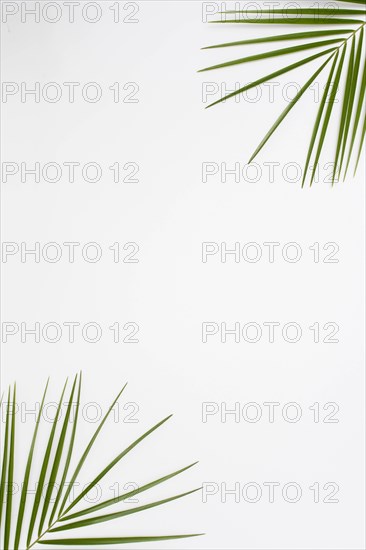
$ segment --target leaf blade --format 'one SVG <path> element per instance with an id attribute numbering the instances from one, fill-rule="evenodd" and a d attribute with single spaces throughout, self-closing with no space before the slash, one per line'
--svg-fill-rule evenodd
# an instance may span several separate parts
<path id="1" fill-rule="evenodd" d="M 46 517 L 51 500 L 52 493 L 57 477 L 65 442 L 66 436 L 71 410 L 73 398 L 77 380 L 77 376 L 76 374 L 73 384 L 64 420 L 58 442 L 49 478 L 45 497 L 38 530 L 38 536 L 41 535 L 43 527 Z"/>
<path id="2" fill-rule="evenodd" d="M 62 391 L 57 410 L 52 426 L 48 441 L 44 458 L 41 469 L 37 488 L 35 496 L 30 520 L 27 538 L 27 546 L 31 545 L 30 544 L 39 508 L 46 475 L 53 443 L 54 437 L 59 416 L 61 408 L 63 398 L 67 383 L 67 380 Z"/>
<path id="3" fill-rule="evenodd" d="M 66 504 L 67 499 L 70 493 L 74 483 L 88 455 L 103 426 L 107 419 L 114 406 L 123 392 L 127 385 L 127 382 L 122 388 L 108 410 L 95 432 L 89 442 L 85 450 L 76 467 L 72 477 L 69 483 L 63 499 L 62 503 L 60 507 L 60 514 L 62 514 Z"/>
<path id="4" fill-rule="evenodd" d="M 317 70 L 296 95 L 286 108 L 277 119 L 265 136 L 260 143 L 251 157 L 248 163 L 251 163 L 281 123 L 283 120 L 295 105 L 316 78 L 331 59 L 331 55 Z"/>
<path id="5" fill-rule="evenodd" d="M 8 464 L 7 491 L 6 502 L 6 510 L 4 536 L 4 550 L 9 550 L 10 533 L 11 529 L 12 509 L 13 492 L 12 491 L 13 478 L 14 474 L 14 463 L 15 441 L 15 426 L 16 404 L 16 384 L 14 384 L 13 391 L 12 417 L 11 421 L 10 434 L 9 459 Z"/>
<path id="6" fill-rule="evenodd" d="M 96 512 L 104 508 L 115 504 L 119 502 L 135 496 L 170 479 L 194 466 L 198 462 L 196 462 L 188 466 L 142 486 L 136 489 L 123 494 L 117 497 L 108 500 L 98 504 L 65 517 L 61 518 L 60 521 L 69 521 L 83 516 L 89 514 Z"/>
<path id="7" fill-rule="evenodd" d="M 337 29 L 335 30 L 330 30 L 314 31 L 294 33 L 270 36 L 233 42 L 225 43 L 209 46 L 202 48 L 202 50 L 214 49 L 219 48 L 235 46 L 247 45 L 264 43 L 281 41 L 294 40 L 298 40 L 307 38 L 311 38 L 340 35 L 343 34 L 349 34 L 353 31 L 350 29 Z"/>
<path id="8" fill-rule="evenodd" d="M 333 108 L 338 87 L 343 67 L 344 59 L 345 57 L 346 47 L 343 47 L 342 53 L 338 65 L 336 75 L 325 115 L 319 139 L 314 165 L 316 167 L 319 161 L 320 156 L 324 142 L 330 118 Z M 314 170 L 311 178 L 310 185 L 311 187 L 314 180 L 315 174 L 315 170 Z"/>
<path id="9" fill-rule="evenodd" d="M 164 499 L 136 507 L 109 514 L 93 517 L 59 526 L 52 529 L 48 532 L 53 533 L 78 528 L 87 527 L 91 525 L 98 524 L 110 521 L 147 510 L 173 501 L 184 497 L 194 493 L 202 488 L 198 488 L 193 490 Z"/>
<path id="10" fill-rule="evenodd" d="M 196 534 L 177 535 L 159 536 L 142 536 L 130 537 L 86 538 L 58 539 L 49 539 L 38 542 L 41 544 L 76 546 L 106 545 L 135 543 L 142 542 L 152 542 L 172 540 L 178 539 L 189 538 L 203 535 L 203 533 Z"/>
<path id="11" fill-rule="evenodd" d="M 82 373 L 80 373 L 79 377 L 78 394 L 77 398 L 76 405 L 75 417 L 69 445 L 68 453 L 65 464 L 63 474 L 61 479 L 59 488 L 50 517 L 49 522 L 49 526 L 51 525 L 53 520 L 56 513 L 57 508 L 60 501 L 65 484 L 66 479 L 70 464 L 74 446 L 76 432 L 78 420 L 81 394 Z"/>
<path id="12" fill-rule="evenodd" d="M 351 83 L 353 76 L 354 53 L 355 47 L 355 38 L 353 34 L 351 50 L 349 60 L 347 73 L 346 78 L 346 85 L 344 93 L 342 105 L 341 116 L 339 127 L 337 144 L 332 177 L 332 183 L 334 184 L 337 172 L 339 175 L 343 164 L 340 165 L 338 170 L 338 164 L 339 156 L 341 153 L 341 149 L 343 149 L 343 144 L 346 138 L 345 134 L 347 122 L 347 116 L 349 108 L 350 99 Z M 345 49 L 347 48 L 347 44 L 345 44 Z"/>
<path id="13" fill-rule="evenodd" d="M 19 506 L 16 530 L 14 542 L 14 550 L 18 550 L 22 527 L 27 497 L 27 491 L 29 483 L 30 474 L 33 458 L 35 445 L 37 437 L 42 413 L 49 382 L 49 380 L 47 380 L 42 399 L 39 412 L 36 420 L 36 424 L 33 435 L 27 461 Z"/>
<path id="14" fill-rule="evenodd" d="M 88 485 L 73 501 L 65 511 L 66 513 L 71 509 L 93 488 L 114 466 L 135 447 L 141 442 L 149 435 L 170 419 L 172 415 L 169 416 L 160 421 L 132 443 L 118 455 L 115 458 L 112 462 L 108 464 L 98 476 L 91 482 Z"/>
<path id="15" fill-rule="evenodd" d="M 2 456 L 2 469 L 1 473 L 0 494 L 0 526 L 2 522 L 4 496 L 6 484 L 8 468 L 7 463 L 8 465 L 9 441 L 9 431 L 11 422 L 10 421 L 10 409 L 11 405 L 10 396 L 10 386 L 8 389 L 8 393 L 7 410 L 5 423 L 4 444 Z"/>
<path id="16" fill-rule="evenodd" d="M 206 106 L 206 109 L 211 107 L 235 96 L 261 84 L 269 80 L 299 67 L 316 59 L 334 51 L 333 49 L 329 49 L 309 57 L 287 66 L 261 78 L 256 81 L 230 93 L 216 101 Z"/>
<path id="17" fill-rule="evenodd" d="M 256 19 L 252 19 L 228 20 L 220 20 L 212 21 L 209 23 L 222 24 L 231 24 L 235 23 L 242 24 L 277 24 L 300 25 L 343 25 L 364 24 L 364 21 L 359 19 L 330 18 L 321 18 L 317 19 L 313 18 L 274 18 Z"/>
<path id="18" fill-rule="evenodd" d="M 361 79 L 359 98 L 358 102 L 355 107 L 355 111 L 353 127 L 350 140 L 349 149 L 344 178 L 345 179 L 347 173 L 356 135 L 360 116 L 364 99 L 366 80 L 366 57 L 365 59 L 365 67 Z M 351 121 L 352 109 L 353 106 L 357 88 L 357 84 L 359 76 L 359 71 L 360 65 L 364 35 L 364 31 L 362 27 L 359 38 L 354 71 L 354 76 L 351 89 L 351 105 L 347 127 L 347 133 Z M 344 156 L 344 150 L 341 155 Z"/>
<path id="19" fill-rule="evenodd" d="M 256 14 L 258 13 L 266 15 L 280 15 L 284 17 L 288 15 L 296 15 L 301 16 L 306 15 L 313 15 L 315 16 L 324 15 L 330 18 L 335 14 L 340 15 L 365 15 L 366 11 L 358 8 L 340 8 L 336 7 L 332 8 L 302 8 L 297 8 L 270 9 L 250 10 L 244 10 L 240 11 L 234 10 L 223 11 L 222 14 Z M 299 20 L 301 21 L 300 16 Z"/>
<path id="20" fill-rule="evenodd" d="M 328 96 L 329 90 L 334 72 L 337 63 L 338 57 L 338 52 L 336 52 L 329 76 L 324 90 L 320 106 L 319 107 L 316 120 L 314 126 L 313 132 L 311 138 L 306 160 L 304 169 L 303 174 L 302 187 L 304 187 L 305 182 L 307 173 L 312 153 L 316 139 L 320 126 L 320 124 L 325 105 L 326 100 Z"/>
<path id="21" fill-rule="evenodd" d="M 269 51 L 259 54 L 257 54 L 218 64 L 200 70 L 197 72 L 205 72 L 222 68 L 230 67 L 236 65 L 254 61 L 257 61 L 269 58 L 305 51 L 306 50 L 338 43 L 342 41 L 341 37 L 340 39 L 334 39 L 303 44 L 297 46 L 293 46 L 276 50 Z"/>

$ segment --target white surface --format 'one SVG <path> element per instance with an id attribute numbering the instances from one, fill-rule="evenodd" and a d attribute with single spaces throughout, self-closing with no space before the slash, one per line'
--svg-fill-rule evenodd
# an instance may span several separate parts
<path id="1" fill-rule="evenodd" d="M 245 31 L 202 23 L 200 2 L 140 2 L 139 24 L 113 24 L 105 2 L 102 20 L 93 26 L 77 18 L 74 24 L 21 23 L 17 16 L 3 26 L 3 81 L 28 82 L 99 82 L 105 95 L 96 105 L 84 101 L 49 103 L 20 102 L 18 94 L 3 105 L 3 160 L 17 162 L 99 162 L 106 174 L 100 182 L 21 183 L 17 176 L 3 187 L 3 242 L 99 242 L 104 251 L 101 262 L 21 263 L 18 254 L 3 264 L 3 322 L 97 322 L 104 330 L 100 343 L 88 344 L 78 337 L 72 345 L 63 337 L 58 344 L 22 342 L 16 335 L 3 348 L 3 385 L 17 379 L 20 399 L 30 404 L 39 398 L 45 378 L 51 374 L 54 393 L 65 377 L 84 369 L 84 401 L 95 401 L 106 407 L 121 384 L 129 381 L 126 400 L 140 404 L 138 425 L 108 426 L 96 457 L 103 464 L 115 455 L 124 443 L 172 411 L 174 417 L 109 478 L 111 482 L 147 480 L 200 459 L 199 466 L 154 492 L 160 498 L 207 483 L 297 482 L 304 494 L 296 505 L 284 501 L 279 494 L 271 505 L 265 492 L 259 503 L 235 502 L 232 496 L 223 504 L 218 493 L 203 504 L 199 493 L 183 500 L 94 529 L 92 534 L 164 534 L 180 532 L 206 532 L 201 538 L 145 545 L 150 548 L 359 550 L 364 547 L 363 464 L 364 402 L 363 345 L 364 173 L 362 165 L 356 178 L 333 188 L 326 182 L 302 190 L 299 183 L 286 183 L 279 172 L 272 184 L 265 173 L 259 182 L 201 181 L 201 162 L 245 162 L 286 103 L 278 97 L 272 104 L 264 92 L 259 103 L 231 102 L 206 111 L 201 99 L 202 82 L 247 82 L 279 65 L 271 62 L 197 75 L 196 69 L 245 53 L 241 50 L 200 52 L 201 46 L 241 38 Z M 310 92 L 289 116 L 259 156 L 256 162 L 303 163 L 316 107 Z M 298 242 L 305 254 L 300 262 L 220 263 L 217 259 L 201 262 L 201 242 Z M 295 345 L 283 341 L 221 344 L 217 336 L 201 343 L 201 323 L 206 322 L 285 322 L 295 321 L 303 327 L 304 337 Z M 302 420 L 293 424 L 279 418 L 274 422 L 220 422 L 218 415 L 201 422 L 202 403 L 269 402 L 299 402 L 304 412 Z M 138 162 L 140 169 L 140 183 L 113 184 L 108 167 L 115 162 Z M 138 242 L 139 264 L 113 264 L 108 246 L 116 242 Z M 140 88 L 138 104 L 114 104 L 108 86 L 116 82 L 137 82 Z M 109 326 L 134 320 L 140 327 L 139 344 L 114 344 Z M 309 325 L 335 321 L 340 327 L 338 344 L 312 343 Z M 314 243 L 336 242 L 340 247 L 338 264 L 313 263 L 309 248 Z M 314 403 L 336 402 L 340 408 L 335 424 L 313 423 L 308 407 Z M 339 484 L 338 504 L 313 503 L 309 485 L 331 482 Z M 312 69 L 306 68 L 280 82 L 305 81 Z M 89 461 L 83 475 L 89 480 L 96 471 L 94 461 Z M 333 148 L 326 146 L 323 163 L 333 161 Z M 246 36 L 259 34 L 261 30 L 249 28 Z"/>

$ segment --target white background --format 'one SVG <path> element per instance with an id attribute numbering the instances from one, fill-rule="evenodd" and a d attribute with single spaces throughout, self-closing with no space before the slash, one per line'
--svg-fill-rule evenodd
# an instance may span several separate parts
<path id="1" fill-rule="evenodd" d="M 201 46 L 260 35 L 261 29 L 210 25 L 203 22 L 201 2 L 139 2 L 138 24 L 114 23 L 109 1 L 102 4 L 103 16 L 97 24 L 89 24 L 78 15 L 72 25 L 63 17 L 57 24 L 21 22 L 18 14 L 3 25 L 2 81 L 33 83 L 99 82 L 104 94 L 98 103 L 87 103 L 79 95 L 72 105 L 65 96 L 57 103 L 21 101 L 19 93 L 3 104 L 4 162 L 98 162 L 104 169 L 104 177 L 97 184 L 84 181 L 49 183 L 21 182 L 18 174 L 3 185 L 2 235 L 5 242 L 99 242 L 104 257 L 96 264 L 83 261 L 50 263 L 21 262 L 19 253 L 3 265 L 3 323 L 96 322 L 103 327 L 103 338 L 94 345 L 77 338 L 71 345 L 65 335 L 55 344 L 12 336 L 3 348 L 2 387 L 16 379 L 20 399 L 30 405 L 39 399 L 45 379 L 50 375 L 54 398 L 64 379 L 82 369 L 84 376 L 83 401 L 96 401 L 104 410 L 124 382 L 129 381 L 124 400 L 139 403 L 138 424 L 109 423 L 82 477 L 89 480 L 129 442 L 172 411 L 175 416 L 131 455 L 109 476 L 106 489 L 117 481 L 142 483 L 198 460 L 197 467 L 140 498 L 143 503 L 208 483 L 234 485 L 255 482 L 263 486 L 262 500 L 253 504 L 229 495 L 225 504 L 219 492 L 203 503 L 200 493 L 156 509 L 93 528 L 93 535 L 150 535 L 205 532 L 204 537 L 145 545 L 149 548 L 256 549 L 364 549 L 363 462 L 363 332 L 364 169 L 362 163 L 357 177 L 331 187 L 323 178 L 311 188 L 283 179 L 282 168 L 289 161 L 302 167 L 317 108 L 312 92 L 307 93 L 256 159 L 263 172 L 258 182 L 213 177 L 202 183 L 202 162 L 244 164 L 271 124 L 287 104 L 281 93 L 287 82 L 305 82 L 319 62 L 284 77 L 272 103 L 265 89 L 259 102 L 232 101 L 205 111 L 201 88 L 205 82 L 245 83 L 281 66 L 282 61 L 245 65 L 224 71 L 196 74 L 199 68 L 251 52 L 256 48 L 200 51 Z M 285 342 L 280 335 L 271 345 L 264 335 L 258 343 L 221 343 L 218 335 L 202 344 L 201 325 L 205 323 L 298 322 L 304 335 L 296 345 Z M 285 262 L 279 253 L 275 262 L 220 262 L 218 255 L 202 263 L 201 244 L 205 241 L 235 243 L 298 242 L 304 254 L 298 263 Z M 263 418 L 255 424 L 229 416 L 224 424 L 218 413 L 202 423 L 202 402 L 226 403 L 228 408 L 253 401 L 262 405 Z M 139 344 L 114 344 L 109 325 L 134 321 L 140 326 Z M 115 161 L 139 163 L 139 183 L 113 183 L 109 168 Z M 109 245 L 134 241 L 140 248 L 138 264 L 113 263 Z M 340 327 L 338 344 L 313 343 L 309 325 L 336 322 Z M 115 83 L 137 82 L 139 103 L 114 103 L 108 87 Z M 315 482 L 339 484 L 338 504 L 315 503 L 309 486 Z M 338 423 L 315 423 L 309 408 L 314 402 L 339 404 Z M 337 242 L 339 263 L 314 263 L 309 245 Z M 290 504 L 281 497 L 281 487 L 288 482 L 297 482 L 304 491 L 300 502 Z M 297 424 L 284 421 L 280 412 L 287 402 L 299 402 L 304 414 Z M 268 422 L 264 402 L 281 402 L 274 424 Z M 270 504 L 263 482 L 281 483 L 275 502 Z M 281 163 L 271 184 L 263 162 Z M 95 427 L 84 422 L 78 452 Z M 332 139 L 325 148 L 322 163 L 333 162 Z M 29 439 L 34 420 L 24 428 Z"/>

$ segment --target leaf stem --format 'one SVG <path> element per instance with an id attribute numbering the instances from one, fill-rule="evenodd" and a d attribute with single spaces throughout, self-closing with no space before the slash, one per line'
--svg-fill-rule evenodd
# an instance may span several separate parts
<path id="1" fill-rule="evenodd" d="M 43 533 L 39 535 L 37 539 L 32 542 L 29 546 L 27 546 L 26 550 L 29 550 L 42 539 L 43 536 L 49 533 L 49 532 L 53 527 L 56 523 L 58 523 L 65 514 L 65 512 L 62 512 L 57 519 L 50 525 L 48 527 Z"/>

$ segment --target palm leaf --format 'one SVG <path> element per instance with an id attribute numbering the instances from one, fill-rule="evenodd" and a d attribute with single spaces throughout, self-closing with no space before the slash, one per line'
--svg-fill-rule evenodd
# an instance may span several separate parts
<path id="1" fill-rule="evenodd" d="M 306 28 L 297 32 L 243 39 L 204 47 L 204 50 L 217 48 L 244 47 L 248 45 L 265 44 L 269 46 L 277 42 L 307 39 L 306 43 L 239 58 L 207 67 L 199 72 L 212 70 L 275 58 L 280 58 L 284 55 L 304 52 L 309 49 L 334 45 L 333 47 L 322 51 L 319 55 L 331 54 L 327 61 L 310 78 L 272 126 L 251 157 L 250 163 L 269 139 L 289 112 L 301 98 L 306 90 L 325 67 L 330 59 L 334 58 L 316 116 L 304 167 L 303 186 L 315 150 L 315 163 L 310 186 L 313 182 L 316 168 L 327 136 L 331 117 L 334 113 L 335 93 L 331 92 L 329 104 L 325 106 L 332 83 L 337 92 L 338 86 L 342 91 L 339 124 L 335 147 L 335 157 L 332 184 L 342 171 L 345 163 L 344 178 L 346 177 L 360 125 L 361 115 L 366 93 L 366 67 L 362 59 L 365 54 L 363 50 L 366 4 L 365 0 L 339 0 L 348 6 L 330 8 L 326 5 L 315 7 L 308 7 L 305 2 L 297 8 L 246 10 L 229 10 L 222 12 L 226 17 L 211 23 L 276 25 L 281 24 Z M 207 107 L 216 105 L 264 82 L 288 72 L 312 60 L 308 58 L 279 69 L 217 100 Z M 356 172 L 366 135 L 366 119 L 364 120 L 357 147 Z M 346 51 L 349 51 L 347 71 L 343 74 L 342 70 Z M 312 31 L 305 29 L 309 26 L 317 25 L 317 29 Z M 335 83 L 331 80 L 335 72 Z"/>
<path id="2" fill-rule="evenodd" d="M 11 414 L 10 437 L 9 451 L 8 470 L 7 479 L 6 502 L 6 514 L 5 518 L 4 541 L 4 550 L 9 550 L 9 546 L 11 526 L 12 512 L 13 490 L 14 459 L 15 445 L 15 425 L 16 403 L 16 387 L 14 383 L 13 393 L 13 397 Z"/>
<path id="3" fill-rule="evenodd" d="M 15 455 L 23 446 L 16 445 L 15 421 L 16 405 L 16 388 L 14 384 L 12 399 L 10 387 L 8 393 L 3 451 L 2 457 L 0 493 L 3 497 L 5 512 L 5 521 L 3 550 L 19 549 L 23 535 L 26 539 L 25 550 L 29 550 L 38 544 L 74 546 L 85 545 L 100 545 L 169 540 L 198 536 L 194 534 L 153 536 L 143 536 L 104 538 L 99 537 L 54 539 L 45 538 L 51 533 L 70 530 L 76 527 L 89 527 L 161 506 L 194 493 L 200 489 L 192 490 L 122 511 L 91 517 L 92 513 L 137 495 L 169 480 L 191 468 L 195 463 L 175 471 L 121 495 L 67 516 L 66 513 L 72 508 L 128 453 L 169 419 L 171 415 L 156 424 L 132 443 L 101 471 L 95 478 L 69 506 L 64 512 L 59 505 L 63 495 L 65 505 L 65 495 L 71 484 L 67 479 L 74 448 L 77 441 L 77 430 L 81 391 L 81 375 L 75 377 L 70 391 L 65 415 L 59 431 L 57 427 L 67 383 L 64 386 L 57 407 L 56 415 L 52 422 L 43 459 L 37 477 L 36 490 L 30 512 L 30 519 L 26 519 L 26 504 L 31 498 L 28 490 L 31 470 L 35 468 L 34 459 L 48 384 L 46 384 L 27 456 L 22 489 L 19 502 L 18 513 L 14 515 L 13 488 Z M 82 455 L 71 478 L 73 484 L 78 475 L 114 405 L 124 389 L 125 385 L 115 399 L 97 428 Z M 12 519 L 17 516 L 14 542 L 14 546 L 9 545 L 12 528 Z M 74 395 L 76 395 L 76 410 L 73 425 L 69 430 Z M 57 495 L 50 514 L 52 490 L 59 483 Z M 39 514 L 38 532 L 37 539 L 31 540 Z M 71 523 L 66 523 L 73 519 L 79 519 Z"/>
<path id="4" fill-rule="evenodd" d="M 0 526 L 2 522 L 4 496 L 7 479 L 7 469 L 8 459 L 9 449 L 8 451 L 9 443 L 9 438 L 10 416 L 11 405 L 10 400 L 10 386 L 8 392 L 7 409 L 5 423 L 4 443 L 3 447 L 2 460 L 1 476 L 0 491 Z"/>
<path id="5" fill-rule="evenodd" d="M 313 15 L 317 17 L 320 15 L 324 15 L 328 17 L 332 17 L 335 13 L 338 15 L 364 15 L 366 11 L 361 9 L 327 8 L 318 8 L 315 7 L 311 8 L 288 8 L 268 10 L 269 9 L 260 9 L 261 14 L 270 14 L 286 16 L 289 15 Z M 220 13 L 231 14 L 239 14 L 244 12 L 232 10 L 226 11 Z M 257 10 L 245 10 L 245 14 L 257 14 Z"/>
<path id="6" fill-rule="evenodd" d="M 359 19 L 330 18 L 286 18 L 277 17 L 275 18 L 265 18 L 261 19 L 257 18 L 249 19 L 251 18 L 238 20 L 236 19 L 212 21 L 211 23 L 219 23 L 224 24 L 228 23 L 249 24 L 275 24 L 298 25 L 331 25 L 364 24 L 363 20 Z"/>
<path id="7" fill-rule="evenodd" d="M 319 31 L 314 31 L 276 35 L 272 36 L 253 39 L 250 39 L 233 42 L 226 43 L 203 47 L 203 50 L 219 48 L 236 46 L 257 44 L 264 43 L 281 41 L 296 40 L 308 38 L 317 38 L 321 37 L 338 35 L 351 33 L 353 31 L 350 29 L 339 29 L 335 30 Z"/>
<path id="8" fill-rule="evenodd" d="M 30 448 L 27 461 L 21 495 L 18 514 L 14 545 L 14 550 L 18 550 L 22 527 L 24 515 L 28 489 L 30 473 L 32 464 L 35 446 L 36 441 L 40 423 L 41 416 L 43 411 L 44 403 L 48 386 L 49 381 L 48 380 L 44 391 L 40 408 L 36 421 L 36 424 Z"/>
<path id="9" fill-rule="evenodd" d="M 339 2 L 343 2 L 357 4 L 361 4 L 366 6 L 366 1 L 364 0 L 338 0 Z"/>
<path id="10" fill-rule="evenodd" d="M 103 545 L 124 544 L 137 543 L 152 542 L 173 540 L 201 536 L 202 532 L 198 534 L 163 536 L 125 537 L 103 538 L 83 538 L 61 539 L 50 539 L 39 541 L 40 544 L 74 546 L 84 546 Z"/>

